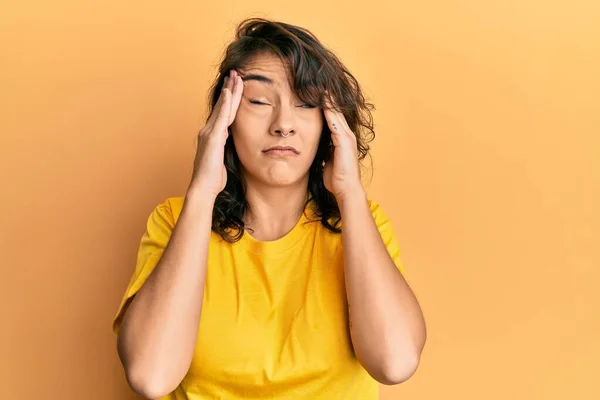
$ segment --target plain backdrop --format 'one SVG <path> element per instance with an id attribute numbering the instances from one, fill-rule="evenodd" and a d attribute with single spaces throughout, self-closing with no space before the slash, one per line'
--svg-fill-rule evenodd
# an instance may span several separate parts
<path id="1" fill-rule="evenodd" d="M 271 18 L 306 27 L 343 60 L 376 107 L 372 180 L 367 180 L 369 195 L 385 208 L 397 233 L 408 278 L 425 311 L 429 335 L 419 371 L 406 384 L 382 388 L 382 399 L 592 400 L 600 398 L 600 289 L 600 2 L 595 0 L 447 1 L 237 1 L 23 1 L 4 5 L 0 14 L 0 150 L 1 195 L 0 252 L 1 278 L 0 399 L 134 399 L 118 359 L 111 322 L 134 267 L 137 247 L 150 211 L 167 197 L 183 195 L 189 181 L 195 148 L 194 139 L 206 115 L 207 90 L 215 75 L 215 68 L 239 21 L 250 16 Z"/>

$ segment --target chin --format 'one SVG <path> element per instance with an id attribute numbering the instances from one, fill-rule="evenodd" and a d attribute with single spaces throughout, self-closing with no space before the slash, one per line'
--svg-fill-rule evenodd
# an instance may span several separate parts
<path id="1" fill-rule="evenodd" d="M 309 165 L 305 171 L 304 168 L 297 165 L 291 165 L 282 163 L 278 165 L 272 164 L 263 165 L 257 169 L 255 168 L 243 168 L 245 174 L 249 180 L 253 180 L 262 185 L 273 187 L 287 187 L 301 184 L 307 177 Z M 253 163 L 254 167 L 259 163 Z"/>
<path id="2" fill-rule="evenodd" d="M 270 177 L 263 180 L 266 185 L 273 187 L 285 187 L 294 185 L 299 183 L 300 181 L 301 180 L 295 177 Z"/>
<path id="3" fill-rule="evenodd" d="M 303 181 L 303 175 L 299 174 L 295 171 L 291 171 L 283 169 L 273 170 L 267 172 L 260 175 L 260 180 L 265 184 L 272 187 L 282 187 L 296 185 Z"/>

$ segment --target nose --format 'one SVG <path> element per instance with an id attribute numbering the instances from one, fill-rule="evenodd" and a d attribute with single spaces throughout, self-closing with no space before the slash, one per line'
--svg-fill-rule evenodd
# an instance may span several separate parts
<path id="1" fill-rule="evenodd" d="M 286 137 L 296 133 L 295 128 L 295 114 L 292 106 L 286 105 L 282 105 L 279 107 L 277 107 L 277 112 L 275 113 L 275 117 L 271 126 L 271 134 Z"/>

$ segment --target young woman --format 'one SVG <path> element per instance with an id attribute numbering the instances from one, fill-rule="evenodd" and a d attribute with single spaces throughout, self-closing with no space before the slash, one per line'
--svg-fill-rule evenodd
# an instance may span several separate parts
<path id="1" fill-rule="evenodd" d="M 146 398 L 185 399 L 378 399 L 378 382 L 395 385 L 408 379 L 417 369 L 427 333 L 419 304 L 404 278 L 399 248 L 390 222 L 380 206 L 368 198 L 360 180 L 360 162 L 368 153 L 368 142 L 374 134 L 370 109 L 353 75 L 308 31 L 290 24 L 252 18 L 239 24 L 235 40 L 228 47 L 211 94 L 209 116 L 199 135 L 192 179 L 184 197 L 170 197 L 152 211 L 140 244 L 137 265 L 114 321 L 118 351 L 131 388 Z"/>

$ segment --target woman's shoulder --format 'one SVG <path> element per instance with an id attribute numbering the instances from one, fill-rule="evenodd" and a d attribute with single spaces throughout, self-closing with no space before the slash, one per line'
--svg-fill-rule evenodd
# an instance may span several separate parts
<path id="1" fill-rule="evenodd" d="M 167 197 L 162 203 L 157 206 L 160 207 L 164 207 L 170 214 L 172 218 L 174 224 L 176 223 L 182 211 L 185 199 L 185 196 L 174 196 L 172 197 Z"/>
<path id="2" fill-rule="evenodd" d="M 373 217 L 378 226 L 380 226 L 385 223 L 388 222 L 389 218 L 385 211 L 383 209 L 379 202 L 372 198 L 368 198 L 367 203 Z M 328 219 L 329 223 L 338 227 L 341 228 L 343 227 L 343 217 L 338 221 L 338 217 L 333 216 Z M 319 219 L 316 216 L 315 219 Z M 313 213 L 312 215 L 317 215 Z"/>
<path id="3" fill-rule="evenodd" d="M 370 198 L 367 200 L 370 210 L 374 217 L 380 217 L 380 216 L 385 214 L 382 207 L 379 202 L 372 198 Z"/>

